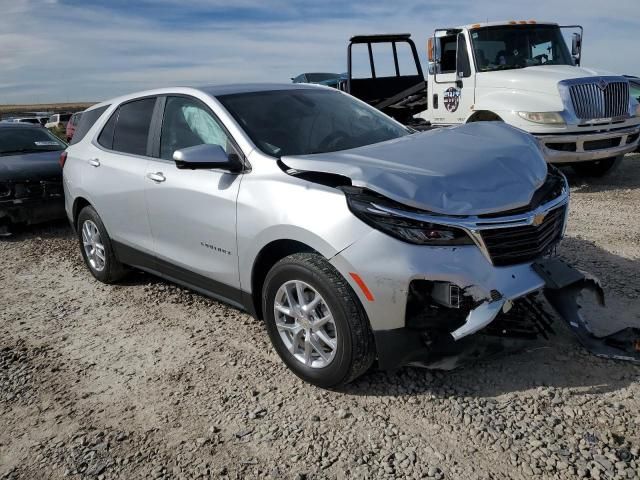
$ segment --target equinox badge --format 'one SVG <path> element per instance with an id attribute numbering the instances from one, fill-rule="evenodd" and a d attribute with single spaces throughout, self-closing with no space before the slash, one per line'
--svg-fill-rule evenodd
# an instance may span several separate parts
<path id="1" fill-rule="evenodd" d="M 546 216 L 546 212 L 544 213 L 537 214 L 533 217 L 532 224 L 534 226 L 539 226 L 543 223 Z"/>

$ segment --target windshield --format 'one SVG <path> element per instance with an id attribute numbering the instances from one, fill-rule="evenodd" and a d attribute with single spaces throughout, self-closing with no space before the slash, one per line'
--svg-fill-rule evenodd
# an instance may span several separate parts
<path id="1" fill-rule="evenodd" d="M 307 73 L 306 76 L 308 81 L 311 82 L 322 82 L 328 80 L 334 79 L 340 77 L 340 74 L 334 73 Z"/>
<path id="2" fill-rule="evenodd" d="M 640 102 L 640 80 L 636 81 L 634 78 L 634 80 L 630 80 L 629 84 L 630 88 L 630 95 L 635 98 Z"/>
<path id="3" fill-rule="evenodd" d="M 27 153 L 64 150 L 67 146 L 56 137 L 44 128 L 0 128 L 0 156 Z"/>
<path id="4" fill-rule="evenodd" d="M 349 96 L 335 90 L 313 89 L 309 88 L 245 93 L 225 95 L 216 97 L 236 120 L 259 149 L 270 156 L 302 155 L 338 151 L 376 143 L 400 137 L 409 134 L 409 130 L 379 111 L 361 103 Z"/>
<path id="5" fill-rule="evenodd" d="M 574 65 L 559 27 L 555 25 L 511 25 L 509 26 L 495 26 L 476 29 L 471 31 L 471 35 L 475 56 L 477 70 L 481 72 L 510 69 L 522 68 L 541 65 Z"/>

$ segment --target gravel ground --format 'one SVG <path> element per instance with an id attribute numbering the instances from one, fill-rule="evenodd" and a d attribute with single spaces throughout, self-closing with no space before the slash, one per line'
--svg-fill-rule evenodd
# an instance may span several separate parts
<path id="1" fill-rule="evenodd" d="M 123 285 L 107 286 L 96 282 L 82 264 L 77 243 L 63 223 L 26 231 L 0 244 L 0 479 L 74 478 L 121 479 L 152 478 L 432 478 L 436 479 L 561 478 L 640 479 L 640 367 L 594 357 L 584 352 L 557 320 L 554 326 L 557 333 L 550 341 L 533 343 L 527 351 L 481 362 L 449 373 L 408 367 L 392 375 L 374 370 L 340 392 L 324 391 L 304 384 L 286 370 L 270 346 L 263 324 L 240 312 L 142 273 L 133 273 Z M 572 204 L 568 234 L 559 251 L 564 257 L 602 278 L 610 302 L 605 325 L 640 324 L 640 156 L 628 156 L 616 174 L 594 182 L 572 176 Z"/>

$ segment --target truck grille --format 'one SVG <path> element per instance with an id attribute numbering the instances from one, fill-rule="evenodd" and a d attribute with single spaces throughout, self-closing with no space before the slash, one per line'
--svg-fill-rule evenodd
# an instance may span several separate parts
<path id="1" fill-rule="evenodd" d="M 495 266 L 503 266 L 521 263 L 533 260 L 550 250 L 553 245 L 561 238 L 566 210 L 566 206 L 562 206 L 548 212 L 541 224 L 537 226 L 530 225 L 514 227 L 481 230 L 482 239 Z"/>
<path id="2" fill-rule="evenodd" d="M 576 115 L 581 119 L 595 119 L 628 116 L 629 100 L 629 87 L 627 82 L 622 81 L 610 82 L 603 82 L 601 83 L 596 82 L 571 85 L 569 88 L 570 95 Z"/>

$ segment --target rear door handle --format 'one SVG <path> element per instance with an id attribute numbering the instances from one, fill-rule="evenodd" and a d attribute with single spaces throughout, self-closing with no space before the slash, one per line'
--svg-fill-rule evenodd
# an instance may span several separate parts
<path id="1" fill-rule="evenodd" d="M 99 167 L 100 165 L 100 161 L 98 158 L 94 158 L 87 161 L 91 166 L 95 167 Z"/>
<path id="2" fill-rule="evenodd" d="M 157 183 L 165 182 L 166 178 L 162 172 L 156 172 L 154 173 L 149 173 L 147 174 L 147 178 Z"/>

